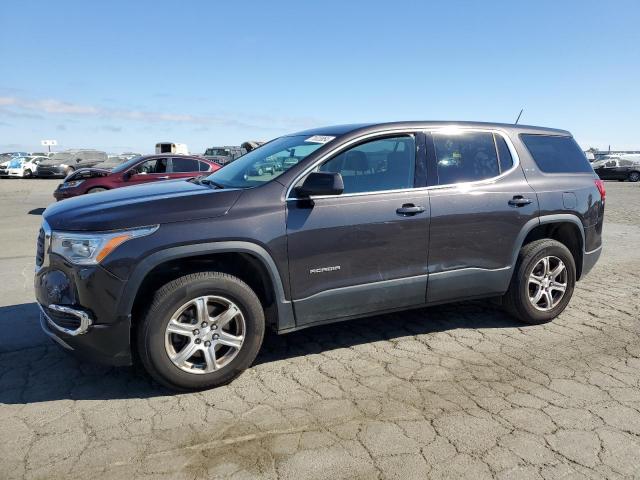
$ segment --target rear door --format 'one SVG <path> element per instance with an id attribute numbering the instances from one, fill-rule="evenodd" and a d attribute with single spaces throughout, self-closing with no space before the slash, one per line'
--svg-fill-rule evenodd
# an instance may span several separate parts
<path id="1" fill-rule="evenodd" d="M 298 325 L 352 317 L 385 310 L 425 304 L 429 216 L 429 196 L 419 173 L 423 149 L 419 149 L 414 131 L 385 137 L 367 139 L 331 157 L 315 170 L 342 174 L 345 187 L 343 194 L 320 197 L 310 200 L 296 200 L 293 192 L 287 202 L 287 230 L 291 288 L 294 308 Z"/>
<path id="2" fill-rule="evenodd" d="M 196 159 L 185 157 L 172 157 L 169 178 L 173 179 L 184 178 L 188 178 L 200 175 L 200 162 Z"/>
<path id="3" fill-rule="evenodd" d="M 536 194 L 526 181 L 515 150 L 507 136 L 497 131 L 462 129 L 433 131 L 428 137 L 428 156 L 431 211 L 428 302 L 435 303 L 503 293 L 507 289 L 510 278 L 514 249 L 520 233 L 526 223 L 538 217 L 538 206 Z"/>

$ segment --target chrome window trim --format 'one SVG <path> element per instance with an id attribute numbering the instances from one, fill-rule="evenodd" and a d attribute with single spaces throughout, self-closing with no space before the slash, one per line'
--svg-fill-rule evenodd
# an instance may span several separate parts
<path id="1" fill-rule="evenodd" d="M 449 125 L 445 126 L 420 128 L 399 128 L 380 131 L 365 135 L 352 140 L 326 153 L 296 177 L 287 189 L 285 197 L 285 201 L 316 200 L 320 199 L 365 196 L 382 194 L 397 193 L 459 188 L 468 188 L 478 185 L 491 184 L 510 174 L 520 165 L 520 158 L 511 139 L 503 129 L 497 128 L 484 128 Z M 385 137 L 391 134 L 407 134 L 414 135 L 420 132 L 435 134 L 445 134 L 451 131 L 457 131 L 487 133 L 494 133 L 500 135 L 505 141 L 512 157 L 513 164 L 511 168 L 501 173 L 497 176 L 481 180 L 442 185 L 436 185 L 424 187 L 413 187 L 401 189 L 351 193 L 335 195 L 314 196 L 302 199 L 290 196 L 295 185 L 305 176 L 318 166 L 332 157 L 346 150 L 351 146 L 364 140 L 377 137 Z"/>

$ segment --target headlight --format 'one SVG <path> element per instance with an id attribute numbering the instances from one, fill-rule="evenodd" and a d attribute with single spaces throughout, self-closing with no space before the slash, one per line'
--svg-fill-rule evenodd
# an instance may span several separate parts
<path id="1" fill-rule="evenodd" d="M 66 259 L 75 264 L 84 265 L 91 265 L 100 263 L 105 257 L 123 243 L 131 239 L 149 235 L 158 229 L 158 225 L 142 228 L 99 233 L 90 233 L 52 232 L 51 239 L 51 252 L 61 255 Z"/>
<path id="2" fill-rule="evenodd" d="M 73 188 L 79 186 L 80 184 L 84 182 L 84 180 L 73 180 L 75 181 L 66 182 L 61 185 L 60 189 Z"/>

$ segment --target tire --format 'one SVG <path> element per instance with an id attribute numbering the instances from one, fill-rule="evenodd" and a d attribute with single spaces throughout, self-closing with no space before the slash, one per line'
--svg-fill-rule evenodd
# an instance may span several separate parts
<path id="1" fill-rule="evenodd" d="M 640 172 L 639 172 L 633 171 L 635 172 L 631 172 L 628 177 L 629 182 L 636 182 L 640 181 Z"/>
<path id="2" fill-rule="evenodd" d="M 548 322 L 557 317 L 566 307 L 571 299 L 575 287 L 576 277 L 576 268 L 573 256 L 565 245 L 555 240 L 549 239 L 543 239 L 529 243 L 521 249 L 509 289 L 503 298 L 503 304 L 509 314 L 527 324 L 540 324 Z M 543 270 L 545 258 L 549 259 L 547 263 L 550 276 L 562 261 L 564 268 L 564 274 L 560 273 L 550 284 L 546 271 L 540 284 L 538 278 Z M 544 293 L 534 305 L 539 289 L 551 291 L 551 302 L 549 306 L 548 296 Z M 559 288 L 565 284 L 565 289 L 561 297 Z"/>
<path id="3" fill-rule="evenodd" d="M 28 169 L 24 171 L 23 176 L 25 178 L 32 178 L 33 174 L 31 170 L 29 169 Z"/>
<path id="4" fill-rule="evenodd" d="M 265 327 L 264 312 L 259 299 L 250 287 L 237 277 L 218 272 L 201 272 L 184 276 L 166 284 L 154 295 L 151 305 L 138 326 L 137 345 L 140 358 L 147 372 L 159 383 L 173 390 L 186 391 L 206 389 L 226 384 L 238 376 L 252 364 L 262 344 Z M 215 304 L 223 299 L 232 304 L 238 311 L 233 318 L 216 330 L 215 319 L 219 319 L 233 309 Z M 224 338 L 238 339 L 242 333 L 243 339 L 239 349 L 225 345 L 221 339 L 214 340 L 216 331 Z M 196 299 L 207 298 L 207 313 L 199 317 L 197 305 L 184 308 Z M 213 365 L 220 361 L 220 367 L 207 371 L 205 366 L 211 364 L 204 355 L 208 350 L 210 359 L 213 351 Z M 232 334 L 223 330 L 232 324 L 243 324 L 243 329 Z M 177 326 L 180 333 L 167 333 L 170 320 L 174 331 Z M 188 348 L 197 349 L 193 355 L 183 354 Z M 205 329 L 199 322 L 204 319 L 210 322 Z M 182 355 L 184 359 L 177 363 L 173 361 Z M 223 364 L 226 355 L 229 361 Z M 176 342 L 183 344 L 176 348 Z"/>
<path id="5" fill-rule="evenodd" d="M 108 189 L 101 187 L 96 187 L 89 189 L 87 192 L 87 194 L 99 193 L 100 192 L 105 191 Z"/>

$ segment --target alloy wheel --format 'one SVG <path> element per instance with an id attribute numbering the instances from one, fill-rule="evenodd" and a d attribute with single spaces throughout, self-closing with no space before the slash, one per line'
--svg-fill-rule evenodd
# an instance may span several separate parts
<path id="1" fill-rule="evenodd" d="M 535 309 L 542 311 L 548 311 L 557 306 L 564 296 L 567 288 L 568 280 L 568 274 L 567 269 L 564 263 L 560 258 L 553 256 L 547 256 L 540 259 L 533 268 L 529 276 L 527 288 L 528 292 L 528 298 Z"/>
<path id="2" fill-rule="evenodd" d="M 172 316 L 167 325 L 165 333 L 165 349 L 168 356 L 175 366 L 188 373 L 201 374 L 209 373 L 228 365 L 237 355 L 240 351 L 244 342 L 246 328 L 244 316 L 239 307 L 230 299 L 220 296 L 211 295 L 194 298 L 180 307 Z"/>

